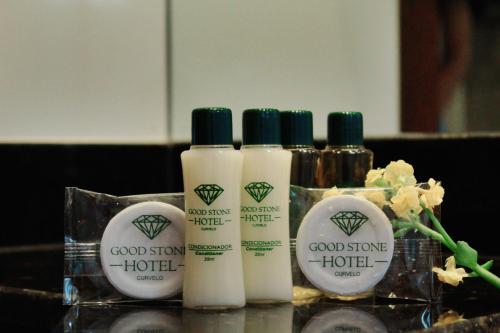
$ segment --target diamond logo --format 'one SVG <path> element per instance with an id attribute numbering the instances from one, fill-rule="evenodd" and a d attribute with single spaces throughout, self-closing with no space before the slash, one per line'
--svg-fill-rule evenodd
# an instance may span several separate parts
<path id="1" fill-rule="evenodd" d="M 346 235 L 350 236 L 358 230 L 364 223 L 368 221 L 368 217 L 361 213 L 357 211 L 341 211 L 331 217 L 330 216 L 330 220 L 338 226 Z"/>
<path id="2" fill-rule="evenodd" d="M 208 205 L 209 205 L 214 202 L 217 198 L 224 190 L 223 188 L 216 184 L 202 184 L 200 185 L 194 189 L 194 192 Z"/>
<path id="3" fill-rule="evenodd" d="M 151 240 L 158 236 L 167 226 L 172 223 L 168 219 L 161 215 L 142 215 L 131 222 L 143 233 Z"/>
<path id="4" fill-rule="evenodd" d="M 245 190 L 259 203 L 273 190 L 273 186 L 266 182 L 251 182 L 244 187 Z"/>

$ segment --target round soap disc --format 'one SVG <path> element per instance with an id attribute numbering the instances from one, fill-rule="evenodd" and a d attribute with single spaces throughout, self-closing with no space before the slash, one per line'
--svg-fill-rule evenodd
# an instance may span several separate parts
<path id="1" fill-rule="evenodd" d="M 184 213 L 181 209 L 169 204 L 158 202 L 144 202 L 127 207 L 112 218 L 108 224 L 101 239 L 100 254 L 102 268 L 109 282 L 121 293 L 134 298 L 145 299 L 153 299 L 166 298 L 178 294 L 182 289 L 184 266 Z"/>
<path id="2" fill-rule="evenodd" d="M 340 295 L 354 295 L 367 290 L 375 285 L 382 279 L 389 267 L 393 255 L 394 241 L 392 227 L 387 217 L 376 205 L 365 199 L 350 195 L 340 195 L 323 199 L 311 208 L 302 221 L 296 238 L 296 252 L 299 265 L 303 273 L 312 284 L 323 291 L 336 293 Z"/>

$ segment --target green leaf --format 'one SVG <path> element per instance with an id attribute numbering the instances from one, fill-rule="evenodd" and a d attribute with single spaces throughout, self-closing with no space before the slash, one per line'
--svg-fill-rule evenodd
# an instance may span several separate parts
<path id="1" fill-rule="evenodd" d="M 495 260 L 490 260 L 485 263 L 486 264 L 480 265 L 485 269 L 490 270 L 492 268 L 494 261 Z"/>
<path id="2" fill-rule="evenodd" d="M 457 248 L 455 254 L 456 264 L 469 268 L 474 270 L 477 265 L 478 254 L 476 250 L 469 246 L 467 242 L 461 241 L 457 241 Z"/>

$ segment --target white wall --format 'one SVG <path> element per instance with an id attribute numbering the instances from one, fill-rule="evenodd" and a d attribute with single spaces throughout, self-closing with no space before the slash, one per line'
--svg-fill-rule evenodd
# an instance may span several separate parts
<path id="1" fill-rule="evenodd" d="M 17 142 L 166 142 L 167 136 L 166 98 L 165 3 L 161 0 L 136 1 L 130 0 L 0 0 L 0 141 Z"/>
<path id="2" fill-rule="evenodd" d="M 177 140 L 189 140 L 190 128 L 190 110 L 199 106 L 227 106 L 233 109 L 233 119 L 236 138 L 241 137 L 241 111 L 248 107 L 304 108 L 314 111 L 315 133 L 316 138 L 326 137 L 326 119 L 328 112 L 336 110 L 361 110 L 365 117 L 365 133 L 369 135 L 393 134 L 399 132 L 399 76 L 398 9 L 396 0 L 272 0 L 214 0 L 208 1 L 172 0 L 171 44 L 172 66 L 172 139 Z"/>
<path id="3" fill-rule="evenodd" d="M 190 140 L 190 111 L 197 106 L 221 105 L 230 107 L 234 110 L 235 138 L 241 138 L 241 111 L 249 107 L 305 108 L 315 111 L 315 137 L 326 137 L 326 113 L 335 110 L 359 110 L 365 113 L 365 128 L 368 135 L 391 134 L 399 132 L 398 49 L 398 23 L 397 0 L 209 0 L 170 0 L 170 23 L 166 23 L 166 0 L 0 0 L 0 142 L 97 142 L 142 143 Z M 172 56 L 169 69 L 172 86 L 167 90 L 167 56 Z M 173 38 L 166 44 L 168 35 Z"/>

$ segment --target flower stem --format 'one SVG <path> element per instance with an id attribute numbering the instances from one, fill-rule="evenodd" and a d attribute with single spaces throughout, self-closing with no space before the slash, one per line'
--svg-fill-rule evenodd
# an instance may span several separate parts
<path id="1" fill-rule="evenodd" d="M 404 234 L 407 230 L 405 229 L 417 229 L 422 233 L 434 239 L 439 241 L 449 247 L 446 243 L 445 240 L 441 234 L 435 231 L 424 225 L 418 221 L 418 217 L 412 217 L 410 221 L 399 220 L 395 219 L 391 221 L 394 227 L 399 229 L 394 236 L 397 237 L 401 236 L 401 230 L 404 230 Z"/>
<path id="2" fill-rule="evenodd" d="M 411 228 L 401 228 L 394 233 L 394 238 L 399 238 L 404 236 L 410 229 Z"/>
<path id="3" fill-rule="evenodd" d="M 434 239 L 439 241 L 449 247 L 444 238 L 441 234 L 433 230 L 419 222 L 414 222 L 414 227 L 422 233 Z"/>
<path id="4" fill-rule="evenodd" d="M 413 223 L 403 220 L 399 220 L 395 219 L 391 221 L 394 227 L 397 228 L 415 228 Z"/>
<path id="5" fill-rule="evenodd" d="M 431 210 L 423 205 L 421 205 L 424 211 L 429 218 L 432 222 L 434 226 L 445 241 L 446 242 L 443 242 L 451 251 L 456 252 L 457 248 L 457 245 L 445 230 L 439 221 L 435 216 Z"/>
<path id="6" fill-rule="evenodd" d="M 479 266 L 487 270 L 490 270 L 493 265 L 493 260 L 490 260 L 485 263 Z M 479 273 L 478 275 L 476 272 L 472 272 L 468 274 L 468 277 L 474 278 L 475 277 L 479 277 Z"/>
<path id="7" fill-rule="evenodd" d="M 475 273 L 476 273 L 485 280 L 494 286 L 498 289 L 500 289 L 500 278 L 491 272 L 481 266 L 482 265 L 477 264 L 473 269 Z"/>

